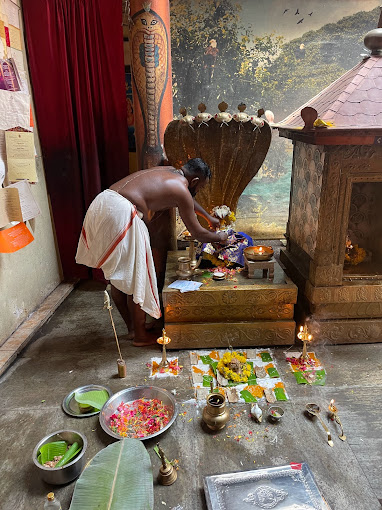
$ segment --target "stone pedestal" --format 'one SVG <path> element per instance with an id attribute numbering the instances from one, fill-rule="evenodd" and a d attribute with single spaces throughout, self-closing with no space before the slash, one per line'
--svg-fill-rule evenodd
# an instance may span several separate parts
<path id="1" fill-rule="evenodd" d="M 256 277 L 255 270 L 261 270 L 264 279 L 268 277 L 269 281 L 274 279 L 274 275 L 275 259 L 273 258 L 267 261 L 251 261 L 247 259 L 244 254 L 245 268 L 247 272 L 247 277 L 251 279 Z"/>
<path id="2" fill-rule="evenodd" d="M 209 278 L 207 284 L 202 285 L 198 291 L 183 293 L 167 286 L 176 280 L 177 260 L 185 252 L 175 251 L 168 254 L 165 283 L 163 291 L 164 316 L 166 332 L 172 340 L 170 345 L 172 349 L 185 348 L 244 347 L 254 346 L 293 345 L 295 340 L 294 305 L 297 299 L 297 287 L 285 274 L 279 264 L 275 261 L 274 281 L 260 278 L 248 279 L 245 273 L 237 273 L 237 281 L 228 280 L 216 281 Z M 195 281 L 203 281 L 203 276 L 196 276 Z"/>

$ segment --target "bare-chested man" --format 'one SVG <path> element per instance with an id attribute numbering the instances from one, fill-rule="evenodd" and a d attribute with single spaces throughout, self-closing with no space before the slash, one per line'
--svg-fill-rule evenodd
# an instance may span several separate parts
<path id="1" fill-rule="evenodd" d="M 146 224 L 151 220 L 156 211 L 177 207 L 182 219 L 192 236 L 202 242 L 225 242 L 228 235 L 224 232 L 213 232 L 219 225 L 219 220 L 208 214 L 193 198 L 200 189 L 208 183 L 211 175 L 209 167 L 203 160 L 197 158 L 188 161 L 179 171 L 171 167 L 158 167 L 137 172 L 119 181 L 96 197 L 90 206 L 85 218 L 76 256 L 76 262 L 92 267 L 102 268 L 106 279 L 110 280 L 112 297 L 128 328 L 130 338 L 134 338 L 133 345 L 142 346 L 155 342 L 156 337 L 145 329 L 145 312 L 156 318 L 160 318 L 160 308 L 154 267 Z M 196 218 L 196 214 L 205 218 L 210 225 L 211 231 L 202 227 Z"/>

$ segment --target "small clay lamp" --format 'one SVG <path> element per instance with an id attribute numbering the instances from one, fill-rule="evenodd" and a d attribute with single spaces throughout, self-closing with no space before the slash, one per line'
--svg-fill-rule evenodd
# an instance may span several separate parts
<path id="1" fill-rule="evenodd" d="M 157 339 L 157 343 L 163 346 L 162 357 L 162 359 L 159 365 L 160 369 L 168 367 L 169 363 L 167 359 L 166 350 L 166 345 L 170 343 L 171 342 L 171 338 L 169 338 L 166 334 L 164 327 L 162 331 L 162 336 Z"/>

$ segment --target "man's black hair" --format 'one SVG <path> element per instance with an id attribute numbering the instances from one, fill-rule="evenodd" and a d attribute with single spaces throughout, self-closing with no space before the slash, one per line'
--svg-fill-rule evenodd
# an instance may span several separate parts
<path id="1" fill-rule="evenodd" d="M 211 179 L 211 171 L 207 163 L 200 158 L 193 158 L 188 161 L 183 167 L 186 171 L 187 175 L 194 177 L 198 177 L 201 179 Z"/>

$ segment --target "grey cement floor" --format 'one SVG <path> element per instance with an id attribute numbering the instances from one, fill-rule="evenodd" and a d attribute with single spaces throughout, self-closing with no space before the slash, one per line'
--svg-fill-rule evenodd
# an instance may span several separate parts
<path id="1" fill-rule="evenodd" d="M 167 378 L 155 383 L 170 390 L 176 389 L 176 397 L 179 404 L 179 414 L 174 425 L 159 438 L 168 458 L 179 459 L 178 481 L 170 487 L 158 486 L 154 481 L 155 509 L 197 510 L 206 508 L 203 490 L 203 476 L 306 461 L 309 465 L 322 493 L 333 510 L 376 510 L 382 507 L 382 430 L 381 419 L 382 397 L 382 344 L 363 345 L 320 346 L 314 349 L 327 370 L 327 385 L 323 387 L 297 385 L 284 360 L 283 348 L 273 350 L 291 401 L 284 404 L 285 414 L 282 424 L 253 423 L 248 416 L 249 405 L 231 405 L 231 426 L 216 434 L 206 433 L 201 426 L 202 407 L 190 402 L 193 392 L 189 379 L 189 356 L 187 351 L 177 352 L 184 370 L 178 378 Z M 31 461 L 33 448 L 42 437 L 53 431 L 66 428 L 75 429 L 85 434 L 89 443 L 85 460 L 90 460 L 98 451 L 114 441 L 100 429 L 97 416 L 80 420 L 64 415 L 60 403 L 68 392 L 81 385 L 96 383 L 107 385 L 115 392 L 129 386 L 149 383 L 146 362 L 154 355 L 160 355 L 157 348 L 134 348 L 123 338 L 125 330 L 116 309 L 114 315 L 129 373 L 126 379 L 116 378 L 116 349 L 107 312 L 103 310 L 103 285 L 85 282 L 74 291 L 0 380 L 1 402 L 0 431 L 1 463 L 0 506 L 1 510 L 43 509 L 44 496 L 53 489 L 66 510 L 69 506 L 75 483 L 54 487 L 42 482 Z M 325 434 L 319 423 L 310 421 L 304 414 L 305 403 L 316 402 L 325 410 L 331 398 L 336 400 L 347 438 L 346 443 L 339 440 L 333 423 L 329 424 L 334 437 L 334 449 L 325 443 Z M 161 462 L 153 451 L 154 441 L 145 443 L 150 455 L 155 479 Z M 251 429 L 253 442 L 244 440 Z M 236 434 L 244 437 L 238 441 L 233 439 Z"/>

